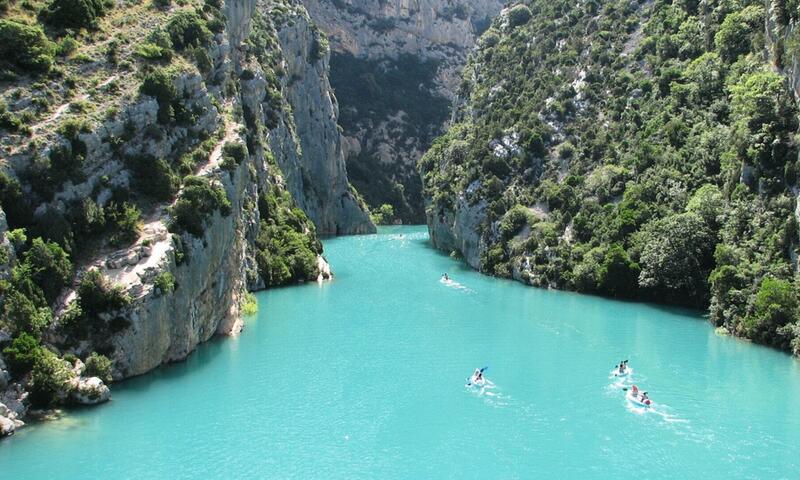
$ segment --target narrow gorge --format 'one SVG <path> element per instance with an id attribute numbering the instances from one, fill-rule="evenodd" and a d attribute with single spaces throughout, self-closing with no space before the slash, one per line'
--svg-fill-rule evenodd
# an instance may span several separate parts
<path id="1" fill-rule="evenodd" d="M 349 178 L 382 223 L 420 224 L 425 222 L 422 188 L 416 164 L 436 136 L 442 134 L 448 121 L 461 79 L 461 70 L 478 36 L 488 27 L 503 5 L 501 0 L 454 1 L 450 0 L 340 0 L 304 0 L 311 16 L 328 36 L 331 49 L 331 80 L 340 104 L 340 124 L 343 130 L 345 155 Z M 378 211 L 384 204 L 393 207 L 389 210 Z"/>
<path id="2" fill-rule="evenodd" d="M 496 410 L 494 438 L 519 457 L 530 455 L 504 435 L 525 419 L 551 433 L 544 441 L 536 430 L 521 435 L 546 447 L 562 428 L 547 422 L 593 406 L 558 397 L 557 378 L 535 383 L 514 368 L 562 363 L 560 345 L 573 352 L 568 376 L 599 404 L 633 387 L 631 378 L 594 378 L 596 365 L 629 352 L 664 379 L 674 369 L 664 345 L 677 338 L 688 360 L 708 364 L 727 389 L 740 379 L 727 376 L 741 339 L 771 347 L 752 355 L 767 365 L 765 378 L 741 380 L 750 398 L 715 399 L 706 391 L 686 411 L 721 406 L 701 436 L 716 437 L 719 425 L 742 430 L 748 422 L 724 418 L 725 408 L 763 411 L 763 386 L 780 378 L 793 400 L 800 385 L 781 361 L 800 354 L 800 147 L 800 49 L 798 0 L 473 0 L 0 0 L 0 437 L 10 436 L 31 421 L 70 417 L 62 410 L 109 401 L 116 381 L 128 401 L 136 384 L 165 374 L 167 364 L 206 365 L 191 354 L 214 337 L 240 335 L 249 317 L 256 333 L 237 365 L 236 345 L 202 347 L 229 354 L 217 372 L 252 370 L 261 376 L 225 384 L 224 399 L 235 404 L 239 390 L 253 411 L 263 412 L 262 395 L 285 395 L 276 409 L 307 429 L 289 428 L 290 459 L 314 450 L 308 432 L 326 431 L 325 441 L 362 448 L 357 460 L 371 459 L 378 447 L 351 435 L 344 425 L 377 442 L 382 421 L 408 434 L 407 409 L 442 438 L 479 438 L 472 425 L 446 425 L 452 393 L 446 386 L 468 362 L 505 361 L 507 385 L 518 388 L 519 400 L 501 388 L 487 398 L 468 376 L 467 393 Z M 408 437 L 396 451 L 419 448 L 430 464 L 464 463 L 459 448 L 443 456 Z M 385 374 L 396 369 L 411 379 L 427 364 L 438 369 L 402 391 Z M 786 429 L 775 434 L 776 445 L 792 444 L 800 417 L 787 415 Z M 582 430 L 612 442 L 604 422 L 587 414 Z M 732 441 L 715 447 L 729 459 L 747 455 L 749 446 Z M 190 389 L 181 398 L 210 390 L 207 384 L 187 376 L 175 380 Z M 321 475 L 307 458 L 280 472 Z M 705 467 L 695 445 L 679 444 L 697 470 Z M 781 449 L 780 471 L 795 465 L 794 448 Z M 712 389 L 708 374 L 685 380 L 697 390 Z M 765 453 L 750 472 L 776 474 Z M 371 422 L 366 428 L 348 416 L 348 401 Z M 664 403 L 659 418 L 691 423 Z M 681 377 L 663 389 L 681 403 Z M 262 346 L 288 355 L 281 361 L 256 354 Z M 760 427 L 781 425 L 782 403 Z M 318 399 L 317 379 L 340 402 Z M 485 413 L 455 400 L 464 418 Z M 273 364 L 288 374 L 273 380 L 287 389 L 271 388 Z M 657 430 L 634 423 L 628 431 L 647 436 Z M 236 429 L 217 421 L 214 428 L 231 436 Z M 607 297 L 603 299 L 545 290 L 566 290 Z M 598 473 L 596 459 L 581 472 Z M 416 477 L 431 477 L 423 464 Z M 344 278 L 330 283 L 340 267 Z"/>

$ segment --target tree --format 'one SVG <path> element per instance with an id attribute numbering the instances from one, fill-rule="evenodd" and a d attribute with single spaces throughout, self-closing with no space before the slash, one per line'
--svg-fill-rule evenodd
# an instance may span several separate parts
<path id="1" fill-rule="evenodd" d="M 713 231 L 719 227 L 719 218 L 723 211 L 725 205 L 725 201 L 721 191 L 716 185 L 710 184 L 705 184 L 698 189 L 693 195 L 689 201 L 685 211 L 694 213 L 700 216 Z"/>
<path id="2" fill-rule="evenodd" d="M 798 304 L 797 294 L 791 282 L 787 280 L 765 277 L 762 281 L 755 299 L 753 311 L 745 320 L 744 325 L 747 336 L 756 340 L 773 345 L 783 337 L 776 335 L 777 330 L 793 321 Z"/>
<path id="3" fill-rule="evenodd" d="M 63 360 L 59 358 L 53 353 L 48 350 L 41 348 L 40 354 L 37 358 L 31 371 L 31 377 L 27 389 L 29 393 L 29 399 L 34 406 L 43 407 L 49 406 L 63 399 L 70 390 L 70 384 L 69 382 L 73 375 Z"/>
<path id="4" fill-rule="evenodd" d="M 6 297 L 3 307 L 3 314 L 4 322 L 10 326 L 15 333 L 25 332 L 36 338 L 40 337 L 43 330 L 48 326 L 52 319 L 52 313 L 48 307 L 38 307 L 29 298 L 18 291 L 12 290 Z"/>
<path id="5" fill-rule="evenodd" d="M 693 304 L 700 305 L 705 301 L 708 292 L 707 281 L 708 275 L 713 263 L 712 255 L 715 247 L 714 236 L 702 218 L 695 213 L 681 213 L 648 223 L 641 231 L 637 242 L 641 250 L 640 262 L 642 270 L 639 276 L 639 286 L 650 289 L 654 295 L 665 300 L 677 301 L 684 297 Z"/>
<path id="6" fill-rule="evenodd" d="M 715 37 L 715 46 L 721 57 L 729 62 L 735 61 L 738 56 L 748 53 L 752 49 L 753 36 L 757 34 L 763 35 L 764 23 L 764 8 L 760 5 L 751 5 L 738 12 L 734 12 L 726 16 Z"/>
<path id="7" fill-rule="evenodd" d="M 509 24 L 511 27 L 515 27 L 523 25 L 527 23 L 532 17 L 532 13 L 529 7 L 520 3 L 519 5 L 516 5 L 509 10 L 508 15 Z"/>
<path id="8" fill-rule="evenodd" d="M 106 357 L 95 352 L 93 352 L 86 360 L 84 369 L 82 375 L 87 377 L 94 376 L 99 378 L 104 382 L 108 383 L 112 381 L 112 362 Z"/>
<path id="9" fill-rule="evenodd" d="M 95 27 L 98 18 L 102 16 L 106 10 L 106 4 L 101 0 L 51 0 L 42 14 L 47 23 L 62 28 L 76 28 Z"/>
<path id="10" fill-rule="evenodd" d="M 382 204 L 372 215 L 372 219 L 374 224 L 381 225 L 390 225 L 394 221 L 395 215 L 394 209 L 392 205 L 388 204 Z"/>
<path id="11" fill-rule="evenodd" d="M 72 277 L 72 264 L 67 253 L 56 243 L 44 241 L 40 238 L 35 238 L 32 243 L 31 247 L 25 254 L 25 261 L 30 267 L 32 280 L 41 287 L 46 299 L 49 303 L 53 302 L 67 283 Z"/>
<path id="12" fill-rule="evenodd" d="M 7 361 L 12 373 L 17 377 L 21 377 L 32 369 L 36 361 L 41 355 L 42 348 L 37 339 L 33 336 L 23 332 L 12 341 L 11 345 L 3 350 L 3 354 Z"/>
<path id="13" fill-rule="evenodd" d="M 212 33 L 208 28 L 204 19 L 194 11 L 182 11 L 177 13 L 170 19 L 165 28 L 171 38 L 173 46 L 176 50 L 181 51 L 189 47 L 201 47 L 208 43 L 212 37 Z"/>
<path id="14" fill-rule="evenodd" d="M 53 62 L 54 45 L 49 41 L 40 27 L 27 25 L 10 20 L 0 19 L 0 64 L 9 63 L 17 67 L 29 70 L 35 73 L 45 73 L 50 70 Z"/>
<path id="15" fill-rule="evenodd" d="M 118 286 L 112 285 L 110 281 L 97 269 L 91 269 L 85 273 L 78 286 L 77 291 L 82 312 L 85 317 L 94 318 L 100 314 L 117 310 L 124 307 L 130 303 L 130 299 L 126 293 Z"/>
<path id="16" fill-rule="evenodd" d="M 178 100 L 178 93 L 174 84 L 175 76 L 172 71 L 164 68 L 156 68 L 146 75 L 142 84 L 139 89 L 141 94 L 151 96 L 155 98 L 159 105 L 158 118 L 159 123 L 164 124 L 170 124 L 174 119 L 175 113 L 173 104 Z"/>
<path id="17" fill-rule="evenodd" d="M 744 76 L 736 83 L 731 86 L 731 115 L 734 122 L 735 142 L 739 154 L 753 164 L 765 170 L 779 169 L 782 177 L 784 164 L 793 155 L 789 152 L 793 142 L 789 135 L 797 129 L 796 110 L 786 87 L 784 78 L 780 74 L 765 70 L 760 70 Z"/>
<path id="18" fill-rule="evenodd" d="M 635 293 L 637 286 L 637 281 L 640 271 L 639 265 L 631 260 L 625 249 L 620 244 L 614 244 L 606 252 L 600 269 L 599 280 L 599 290 L 605 294 L 614 297 L 630 297 Z"/>

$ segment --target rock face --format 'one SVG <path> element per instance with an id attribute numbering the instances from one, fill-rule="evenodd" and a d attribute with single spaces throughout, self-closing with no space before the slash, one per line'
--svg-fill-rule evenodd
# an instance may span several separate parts
<path id="1" fill-rule="evenodd" d="M 78 275 L 95 268 L 110 285 L 118 286 L 129 301 L 115 311 L 103 313 L 90 332 L 74 333 L 62 325 L 76 292 L 65 292 L 57 303 L 55 323 L 44 333 L 42 342 L 83 358 L 92 352 L 104 352 L 113 362 L 113 378 L 121 379 L 145 373 L 165 363 L 182 360 L 211 336 L 234 334 L 241 330 L 240 303 L 247 290 L 263 287 L 256 260 L 261 222 L 260 199 L 269 194 L 285 195 L 286 190 L 323 234 L 374 233 L 375 228 L 348 181 L 337 122 L 338 108 L 328 80 L 329 53 L 303 6 L 294 1 L 258 0 L 230 0 L 224 3 L 225 31 L 216 34 L 207 51 L 212 66 L 204 71 L 183 64 L 172 80 L 181 108 L 193 114 L 190 122 L 160 123 L 158 100 L 145 95 L 134 95 L 118 112 L 82 130 L 77 137 L 86 147 L 79 182 L 67 182 L 36 209 L 38 214 L 48 210 L 64 212 L 86 198 L 104 207 L 117 189 L 134 189 L 137 180 L 125 160 L 132 158 L 176 159 L 189 153 L 201 158 L 192 169 L 195 176 L 224 194 L 230 206 L 205 216 L 201 235 L 171 231 L 171 203 L 157 204 L 144 213 L 142 233 L 135 243 L 117 251 L 102 250 L 78 267 Z M 7 159 L 8 174 L 18 178 L 35 155 L 42 156 L 65 141 L 58 134 L 44 132 L 40 151 L 16 149 Z M 96 403 L 108 399 L 108 389 L 99 379 L 76 377 L 72 400 L 81 403 Z M 232 163 L 223 158 L 223 147 L 230 143 L 247 145 L 246 158 Z M 20 399 L 4 372 L 0 370 L 0 387 L 8 388 L 6 398 Z M 320 257 L 320 277 L 330 278 L 330 269 Z M 0 276 L 7 275 L 14 258 L 4 263 Z M 0 214 L 0 234 L 7 231 L 4 215 Z M 4 234 L 2 247 L 14 253 Z M 305 232 L 315 239 L 313 229 Z M 207 151 L 200 147 L 211 142 Z"/>
<path id="2" fill-rule="evenodd" d="M 446 60 L 471 48 L 474 43 L 476 33 L 485 29 L 493 17 L 500 11 L 504 2 L 497 0 L 484 0 L 457 2 L 445 0 L 348 0 L 331 2 L 327 0 L 302 0 L 311 16 L 330 37 L 334 51 L 347 52 L 359 57 L 381 58 L 385 57 L 396 58 L 403 54 L 410 54 Z M 458 85 L 450 85 L 451 91 Z"/>
<path id="3" fill-rule="evenodd" d="M 465 193 L 458 195 L 454 209 L 441 209 L 427 208 L 427 220 L 429 228 L 429 233 L 432 244 L 441 250 L 450 253 L 455 252 L 463 257 L 466 262 L 473 268 L 480 269 L 480 258 L 486 248 L 485 242 L 480 235 L 480 227 L 486 220 L 486 202 L 482 199 L 472 205 L 469 198 L 480 185 L 473 185 Z"/>
<path id="4" fill-rule="evenodd" d="M 4 390 L 0 390 L 0 438 L 11 435 L 19 428 L 23 427 L 25 424 L 21 419 L 27 413 L 27 409 L 25 405 L 27 394 L 19 384 L 14 384 Z"/>
<path id="5" fill-rule="evenodd" d="M 283 129 L 271 137 L 270 143 L 281 167 L 286 174 L 287 186 L 301 207 L 316 225 L 319 232 L 325 234 L 352 234 L 375 233 L 375 228 L 349 184 L 342 147 L 342 139 L 337 126 L 339 111 L 328 80 L 329 52 L 314 52 L 320 47 L 311 23 L 305 15 L 299 15 L 295 21 L 285 23 L 277 33 L 285 61 L 286 74 L 282 77 L 282 83 L 288 102 L 294 113 L 294 123 L 299 140 L 287 135 Z"/>
<path id="6" fill-rule="evenodd" d="M 768 44 L 768 50 L 773 64 L 786 76 L 790 86 L 795 94 L 795 98 L 800 99 L 800 53 L 795 45 L 798 26 L 798 21 L 790 16 L 786 9 L 790 8 L 784 0 L 764 0 L 766 15 L 766 36 Z"/>
<path id="7" fill-rule="evenodd" d="M 111 338 L 116 379 L 144 373 L 162 364 L 183 359 L 201 343 L 218 334 L 235 334 L 241 330 L 239 304 L 248 287 L 256 285 L 254 239 L 258 236 L 259 212 L 256 206 L 260 194 L 275 184 L 287 188 L 317 226 L 318 231 L 327 234 L 374 233 L 374 227 L 349 187 L 341 149 L 341 138 L 336 127 L 337 109 L 327 78 L 327 57 L 312 57 L 315 33 L 303 8 L 296 5 L 287 12 L 271 15 L 276 2 L 262 1 L 227 2 L 228 35 L 220 41 L 214 63 L 218 66 L 215 75 L 241 84 L 238 97 L 225 98 L 221 90 L 192 90 L 195 95 L 222 98 L 223 102 L 242 105 L 252 115 L 245 115 L 244 126 L 228 113 L 217 112 L 216 123 L 225 133 L 224 141 L 246 142 L 250 148 L 250 157 L 231 171 L 222 170 L 214 153 L 199 173 L 223 188 L 232 205 L 229 216 L 216 212 L 208 221 L 202 238 L 186 234 L 176 237 L 168 232 L 163 213 L 159 212 L 145 225 L 144 234 L 137 244 L 126 250 L 113 254 L 98 265 L 113 282 L 125 286 L 132 299 L 132 305 L 113 315 L 130 326 Z M 274 125 L 270 124 L 269 98 L 265 78 L 270 67 L 259 60 L 257 51 L 250 55 L 243 54 L 243 43 L 257 26 L 253 16 L 259 16 L 260 28 L 268 28 L 280 41 L 281 66 L 285 72 L 281 79 L 281 94 L 286 103 Z M 173 292 L 160 292 L 152 280 L 166 271 L 174 276 L 177 287 Z M 271 157 L 281 169 L 276 172 L 270 168 Z M 274 24 L 265 25 L 266 18 L 274 19 Z"/>
<path id="8" fill-rule="evenodd" d="M 500 0 L 481 0 L 458 2 L 447 0 L 345 0 L 341 1 L 303 0 L 312 18 L 328 35 L 333 53 L 331 77 L 343 112 L 341 122 L 346 140 L 345 154 L 351 181 L 373 208 L 385 203 L 393 204 L 397 215 L 405 222 L 423 222 L 424 214 L 420 182 L 415 164 L 436 136 L 441 133 L 449 117 L 449 104 L 454 100 L 460 80 L 460 70 L 477 37 L 501 9 L 504 2 Z"/>

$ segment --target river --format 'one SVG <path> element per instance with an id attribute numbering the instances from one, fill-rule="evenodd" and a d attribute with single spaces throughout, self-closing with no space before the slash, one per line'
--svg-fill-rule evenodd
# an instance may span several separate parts
<path id="1" fill-rule="evenodd" d="M 782 353 L 717 334 L 697 312 L 531 288 L 481 275 L 431 248 L 424 227 L 382 228 L 377 236 L 344 237 L 325 240 L 326 254 L 337 274 L 333 283 L 277 289 L 258 294 L 259 311 L 239 337 L 215 340 L 201 347 L 185 362 L 112 386 L 113 402 L 98 407 L 71 411 L 61 419 L 29 426 L 0 443 L 0 479 L 120 478 L 141 479 L 314 478 L 401 478 L 612 478 L 619 475 L 650 479 L 699 478 L 797 478 L 800 468 L 800 363 Z M 623 389 L 633 383 L 648 391 L 654 405 L 644 410 L 627 401 Z M 492 385 L 481 389 L 465 387 L 465 380 L 475 367 L 484 367 Z M 613 365 L 626 358 L 635 371 L 627 383 L 609 376 Z M 445 271 L 453 281 L 439 281 Z"/>

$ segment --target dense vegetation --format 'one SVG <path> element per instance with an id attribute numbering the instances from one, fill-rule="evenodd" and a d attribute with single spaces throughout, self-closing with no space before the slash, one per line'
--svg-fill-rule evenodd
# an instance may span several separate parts
<path id="1" fill-rule="evenodd" d="M 434 220 L 458 208 L 459 194 L 482 216 L 481 237 L 485 243 L 479 267 L 489 274 L 518 278 L 530 284 L 708 308 L 711 322 L 733 333 L 800 354 L 795 252 L 798 239 L 794 192 L 797 186 L 797 108 L 785 78 L 772 68 L 787 52 L 767 57 L 764 2 L 751 0 L 578 2 L 534 0 L 515 6 L 486 33 L 466 70 L 461 95 L 469 100 L 459 114 L 460 119 L 419 163 Z M 797 4 L 778 0 L 781 23 L 797 19 Z"/>
<path id="2" fill-rule="evenodd" d="M 331 58 L 331 83 L 342 106 L 339 121 L 345 135 L 356 136 L 360 132 L 368 132 L 393 117 L 386 127 L 394 145 L 405 145 L 413 139 L 419 140 L 421 149 L 427 148 L 435 136 L 441 133 L 437 129 L 448 119 L 450 102 L 436 92 L 434 82 L 438 66 L 434 60 L 424 61 L 413 55 L 401 55 L 398 59 L 371 60 L 355 57 L 349 54 L 334 53 Z M 376 208 L 384 204 L 392 204 L 398 217 L 406 222 L 420 222 L 424 216 L 421 201 L 421 184 L 411 165 L 404 165 L 399 161 L 379 162 L 381 154 L 375 145 L 367 143 L 358 154 L 347 159 L 348 177 L 370 207 Z"/>
<path id="3" fill-rule="evenodd" d="M 258 207 L 261 221 L 259 234 L 255 244 L 257 250 L 256 259 L 259 274 L 266 287 L 276 287 L 304 281 L 315 280 L 320 274 L 317 258 L 322 252 L 322 245 L 316 236 L 315 227 L 302 210 L 297 207 L 290 193 L 273 185 L 269 190 L 259 196 Z M 277 168 L 273 157 L 268 155 L 272 172 L 277 173 Z"/>

